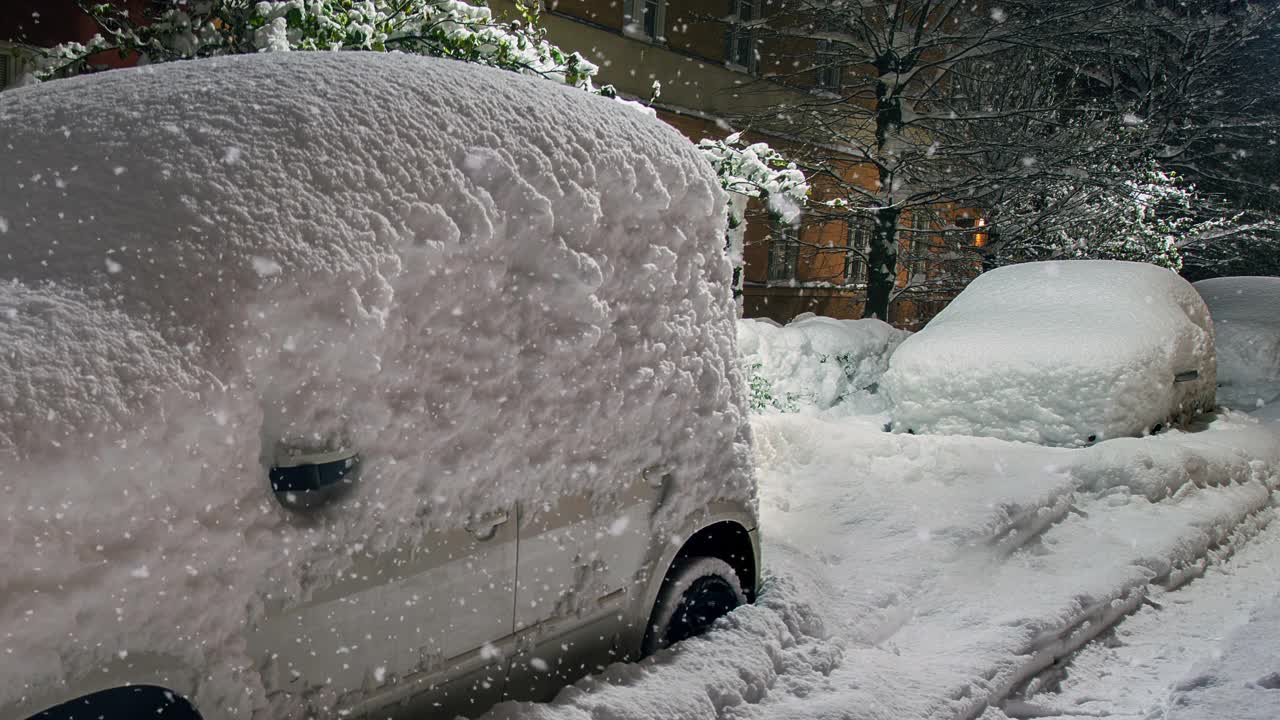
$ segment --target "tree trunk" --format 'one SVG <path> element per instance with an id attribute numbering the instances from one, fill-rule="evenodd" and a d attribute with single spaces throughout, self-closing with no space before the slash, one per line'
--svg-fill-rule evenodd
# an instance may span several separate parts
<path id="1" fill-rule="evenodd" d="M 889 301 L 896 279 L 897 256 L 898 252 L 897 231 L 898 222 L 901 211 L 895 207 L 880 207 L 876 213 L 876 225 L 869 251 L 868 268 L 867 298 L 864 307 L 863 318 L 878 318 L 887 322 Z"/>
<path id="2" fill-rule="evenodd" d="M 887 322 L 889 302 L 896 278 L 898 248 L 897 241 L 897 227 L 901 210 L 894 205 L 897 134 L 901 130 L 902 108 L 895 79 L 893 86 L 885 82 L 884 78 L 901 71 L 899 55 L 890 50 L 878 56 L 875 65 L 881 79 L 876 84 L 875 119 L 876 123 L 875 146 L 881 204 L 876 210 L 876 225 L 869 251 L 867 293 L 863 318 L 878 318 Z"/>

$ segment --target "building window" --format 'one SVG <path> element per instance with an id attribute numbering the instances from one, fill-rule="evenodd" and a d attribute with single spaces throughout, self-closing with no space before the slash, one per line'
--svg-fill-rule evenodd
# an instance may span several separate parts
<path id="1" fill-rule="evenodd" d="M 874 230 L 874 218 L 860 216 L 855 219 L 848 221 L 848 229 L 846 242 L 847 248 L 845 256 L 844 276 L 848 284 L 862 284 L 867 282 L 868 268 L 868 261 L 870 253 L 870 245 Z"/>
<path id="2" fill-rule="evenodd" d="M 970 245 L 974 247 L 982 247 L 987 243 L 986 220 L 981 218 L 958 218 L 953 221 L 957 228 L 955 245 L 960 248 Z"/>
<path id="3" fill-rule="evenodd" d="M 778 218 L 774 223 L 769 248 L 767 278 L 769 282 L 783 282 L 795 280 L 797 276 L 799 245 L 796 227 Z"/>
<path id="4" fill-rule="evenodd" d="M 665 14 L 666 0 L 624 0 L 624 32 L 629 35 L 646 39 L 652 41 L 661 41 L 665 39 Z"/>
<path id="5" fill-rule="evenodd" d="M 14 58 L 10 55 L 6 53 L 4 48 L 0 47 L 0 90 L 4 90 L 15 82 L 16 68 L 16 63 Z"/>
<path id="6" fill-rule="evenodd" d="M 752 72 L 756 70 L 756 56 L 754 38 L 754 30 L 747 24 L 757 19 L 756 4 L 759 0 L 730 0 L 730 24 L 726 38 L 726 64 Z"/>
<path id="7" fill-rule="evenodd" d="M 835 62 L 833 42 L 825 40 L 818 41 L 817 54 L 816 86 L 822 89 L 835 90 L 841 87 L 841 69 Z"/>
<path id="8" fill-rule="evenodd" d="M 923 211 L 915 211 L 912 218 L 910 280 L 921 279 L 927 279 L 928 267 L 928 258 L 931 250 L 932 240 L 930 233 L 932 229 L 932 224 L 928 215 Z"/>

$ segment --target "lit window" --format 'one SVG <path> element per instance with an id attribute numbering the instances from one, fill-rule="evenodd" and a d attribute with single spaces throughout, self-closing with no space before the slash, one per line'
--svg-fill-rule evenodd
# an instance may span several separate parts
<path id="1" fill-rule="evenodd" d="M 953 222 L 960 230 L 956 234 L 954 245 L 961 247 L 970 244 L 975 247 L 982 247 L 987 243 L 986 220 L 982 218 L 958 218 Z"/>
<path id="2" fill-rule="evenodd" d="M 730 0 L 730 24 L 726 38 L 726 63 L 751 71 L 755 71 L 756 61 L 754 30 L 747 25 L 756 18 L 756 0 Z"/>
<path id="3" fill-rule="evenodd" d="M 662 41 L 665 37 L 665 12 L 666 0 L 624 0 L 624 32 L 630 35 L 641 37 L 653 41 Z"/>

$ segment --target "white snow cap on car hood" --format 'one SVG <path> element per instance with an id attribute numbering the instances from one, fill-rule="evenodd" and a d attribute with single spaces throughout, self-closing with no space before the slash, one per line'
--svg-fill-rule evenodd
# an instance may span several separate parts
<path id="1" fill-rule="evenodd" d="M 893 401 L 894 427 L 917 432 L 981 435 L 1055 445 L 1080 445 L 1095 440 L 1141 433 L 1177 414 L 1180 406 L 1212 407 L 1214 380 L 1213 330 L 1204 303 L 1189 283 L 1171 271 L 1148 264 L 1114 261 L 1073 260 L 1032 263 L 1003 267 L 981 275 L 921 331 L 904 342 L 892 357 L 883 384 Z M 1197 379 L 1174 383 L 1175 375 L 1195 370 Z"/>
<path id="2" fill-rule="evenodd" d="M 742 408 L 722 192 L 706 160 L 670 126 L 615 102 L 553 83 L 457 62 L 381 53 L 306 52 L 171 63 L 51 82 L 0 94 L 0 343 L 7 355 L 0 372 L 0 637 L 24 659 L 0 674 L 0 700 L 58 685 L 66 658 L 96 669 L 124 653 L 160 653 L 209 671 L 200 701 L 246 715 L 263 694 L 231 643 L 265 593 L 302 599 L 330 575 L 347 547 L 374 551 L 423 536 L 429 526 L 531 497 L 609 488 L 656 462 L 679 469 L 669 506 L 686 508 L 751 493 L 747 416 Z M 342 511 L 297 524 L 272 498 L 264 465 L 276 440 L 323 443 L 338 434 L 364 458 L 361 483 Z"/>

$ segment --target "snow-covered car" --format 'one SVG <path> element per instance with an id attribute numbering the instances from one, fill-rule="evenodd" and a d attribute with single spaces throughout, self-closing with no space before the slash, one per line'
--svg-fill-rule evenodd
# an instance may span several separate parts
<path id="1" fill-rule="evenodd" d="M 1199 281 L 1193 285 L 1204 299 L 1213 319 L 1218 366 L 1217 377 L 1219 402 L 1228 407 L 1251 411 L 1280 399 L 1280 277 L 1226 277 Z"/>
<path id="2" fill-rule="evenodd" d="M 1154 432 L 1215 407 L 1214 331 L 1206 306 L 1191 284 L 1169 270 L 1144 263 L 1073 260 L 1030 263 L 1004 267 L 982 274 L 924 328 L 896 349 L 882 383 L 892 401 L 892 429 L 922 433 L 975 435 L 1061 446 L 1080 446 L 1111 438 Z"/>
<path id="3" fill-rule="evenodd" d="M 561 85 L 463 63 L 392 54 L 314 53 L 251 55 L 159 65 L 46 83 L 0 94 L 0 519 L 0 718 L 138 718 L 448 717 L 476 713 L 503 698 L 546 698 L 570 679 L 680 641 L 755 595 L 759 575 L 755 496 L 724 235 L 724 196 L 705 160 L 670 127 L 626 105 Z"/>

